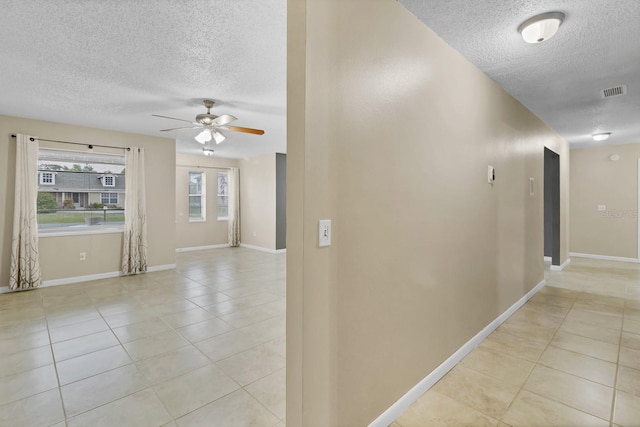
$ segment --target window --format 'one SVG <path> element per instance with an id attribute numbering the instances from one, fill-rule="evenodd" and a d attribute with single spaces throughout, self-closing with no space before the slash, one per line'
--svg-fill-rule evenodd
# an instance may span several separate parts
<path id="1" fill-rule="evenodd" d="M 205 177 L 203 172 L 189 172 L 189 222 L 206 221 L 205 196 Z"/>
<path id="2" fill-rule="evenodd" d="M 44 236 L 61 233 L 111 232 L 121 230 L 124 223 L 124 210 L 120 202 L 124 202 L 125 186 L 125 167 L 124 156 L 98 153 L 46 149 L 39 149 L 38 163 L 39 175 L 39 189 L 37 201 L 37 217 L 39 233 Z M 104 187 L 109 187 L 108 193 Z M 103 209 L 106 205 L 109 209 Z"/>
<path id="3" fill-rule="evenodd" d="M 104 205 L 117 205 L 118 203 L 118 193 L 101 193 L 101 203 Z"/>
<path id="4" fill-rule="evenodd" d="M 102 185 L 105 187 L 115 187 L 115 177 L 112 175 L 106 175 L 102 177 Z"/>
<path id="5" fill-rule="evenodd" d="M 43 185 L 55 185 L 55 174 L 52 172 L 40 172 L 40 184 Z"/>
<path id="6" fill-rule="evenodd" d="M 217 200 L 218 220 L 228 220 L 228 174 L 220 171 L 217 175 L 218 184 L 217 189 Z"/>

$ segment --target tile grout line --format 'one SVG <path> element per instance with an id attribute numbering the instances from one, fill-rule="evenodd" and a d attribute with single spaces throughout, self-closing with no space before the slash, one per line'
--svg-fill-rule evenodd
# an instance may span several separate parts
<path id="1" fill-rule="evenodd" d="M 544 349 L 540 353 L 536 359 L 533 367 L 520 387 L 518 391 L 507 407 L 504 413 L 498 421 L 503 422 L 505 415 L 506 415 L 518 396 L 520 395 L 523 390 L 534 394 L 538 394 L 529 391 L 524 388 L 531 375 L 535 369 L 539 364 L 539 362 L 542 356 L 547 350 L 551 345 L 551 343 L 560 329 L 561 326 L 564 322 L 568 316 L 573 306 L 577 300 L 578 296 L 576 296 L 573 300 L 569 308 L 559 324 L 558 325 L 554 333 L 547 343 Z M 544 305 L 552 305 L 554 304 L 547 303 Z M 525 303 L 523 307 L 527 304 Z M 561 404 L 561 402 L 556 402 Z"/>
<path id="2" fill-rule="evenodd" d="M 620 368 L 620 356 L 622 345 L 622 335 L 624 328 L 624 315 L 625 309 L 627 305 L 626 297 L 623 308 L 622 326 L 621 324 L 620 335 L 618 345 L 618 351 L 616 363 L 616 370 L 615 372 L 613 389 L 611 406 L 610 417 L 610 427 L 613 427 L 614 423 L 615 410 L 617 394 L 617 384 L 618 376 Z"/>
<path id="3" fill-rule="evenodd" d="M 68 421 L 67 415 L 66 408 L 64 404 L 64 399 L 61 388 L 62 390 L 55 353 L 53 349 L 53 344 L 50 331 L 49 325 L 49 321 L 46 310 L 44 306 L 44 297 L 41 293 L 41 301 L 45 317 L 45 321 L 47 328 L 47 332 L 49 339 L 49 345 L 56 377 L 58 393 L 60 397 L 60 403 L 62 407 L 62 411 L 63 419 L 65 426 L 68 424 L 67 419 Z"/>

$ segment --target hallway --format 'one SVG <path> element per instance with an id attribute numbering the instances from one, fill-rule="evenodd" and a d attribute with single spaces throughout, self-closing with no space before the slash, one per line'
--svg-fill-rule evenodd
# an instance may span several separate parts
<path id="1" fill-rule="evenodd" d="M 640 426 L 640 266 L 636 264 L 576 258 L 563 272 L 546 272 L 547 285 L 486 339 L 400 417 L 391 427 L 436 426 L 497 426 L 501 427 L 538 426 Z"/>

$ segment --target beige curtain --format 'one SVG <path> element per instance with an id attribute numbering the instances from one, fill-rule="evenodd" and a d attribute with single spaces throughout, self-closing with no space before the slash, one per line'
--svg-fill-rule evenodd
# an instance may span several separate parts
<path id="1" fill-rule="evenodd" d="M 125 221 L 123 239 L 123 252 L 121 270 L 122 274 L 127 275 L 142 273 L 147 271 L 147 221 L 146 210 L 144 149 L 132 147 L 125 152 L 126 183 L 125 188 Z"/>
<path id="2" fill-rule="evenodd" d="M 229 177 L 228 182 L 228 235 L 229 246 L 234 247 L 240 246 L 240 220 L 239 175 L 239 168 L 229 168 L 228 177 Z"/>
<path id="3" fill-rule="evenodd" d="M 36 139 L 27 135 L 17 134 L 16 139 L 16 162 L 13 233 L 9 285 L 10 290 L 24 290 L 38 287 L 41 282 L 41 276 L 38 251 L 37 205 L 38 179 L 37 165 L 39 144 Z"/>

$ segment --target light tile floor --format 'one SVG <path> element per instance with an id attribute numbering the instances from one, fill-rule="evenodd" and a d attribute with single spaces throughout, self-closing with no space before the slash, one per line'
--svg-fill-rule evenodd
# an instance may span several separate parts
<path id="1" fill-rule="evenodd" d="M 640 427 L 640 266 L 634 264 L 573 258 L 571 265 L 562 272 L 547 272 L 547 285 L 408 409 L 392 426 L 397 427 L 430 426 L 545 426 L 605 426 Z"/>
<path id="2" fill-rule="evenodd" d="M 0 295 L 0 426 L 245 426 L 283 427 L 285 419 L 285 255 L 269 254 L 242 248 L 233 248 L 176 254 L 178 269 L 129 277 L 115 278 Z"/>

